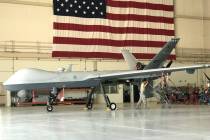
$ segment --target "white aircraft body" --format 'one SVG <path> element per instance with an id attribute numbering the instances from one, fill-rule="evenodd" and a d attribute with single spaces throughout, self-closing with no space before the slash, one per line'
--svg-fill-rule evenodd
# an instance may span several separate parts
<path id="1" fill-rule="evenodd" d="M 58 89 L 63 88 L 68 88 L 89 87 L 95 87 L 99 85 L 101 83 L 107 80 L 127 79 L 140 78 L 140 79 L 152 77 L 159 77 L 163 74 L 179 71 L 184 71 L 182 70 L 190 71 L 194 71 L 195 69 L 208 68 L 210 67 L 210 64 L 206 64 L 204 65 L 186 66 L 182 67 L 166 68 L 153 69 L 145 70 L 140 70 L 111 72 L 55 72 L 36 69 L 31 68 L 19 70 L 6 81 L 3 84 L 7 90 L 13 91 L 17 91 L 25 89 L 37 89 L 41 88 L 48 89 L 54 88 Z M 109 102 L 108 106 L 112 105 L 114 110 L 115 108 L 116 110 L 116 105 Z M 52 105 L 50 104 L 47 110 L 51 112 Z M 53 101 L 55 100 L 54 98 Z"/>
<path id="2" fill-rule="evenodd" d="M 173 38 L 154 58 L 148 65 L 141 69 L 136 70 L 120 71 L 110 71 L 84 72 L 62 71 L 47 71 L 39 69 L 29 68 L 22 69 L 13 74 L 8 80 L 3 83 L 6 89 L 10 91 L 17 91 L 37 89 L 51 89 L 51 94 L 50 92 L 47 108 L 48 112 L 53 110 L 53 106 L 52 106 L 55 101 L 58 94 L 59 89 L 66 88 L 72 88 L 89 87 L 94 88 L 100 85 L 107 105 L 112 110 L 116 110 L 116 104 L 110 102 L 108 97 L 105 93 L 103 86 L 103 83 L 107 81 L 113 81 L 122 80 L 129 79 L 127 80 L 134 79 L 140 79 L 160 77 L 165 74 L 173 72 L 186 70 L 188 73 L 192 73 L 196 70 L 194 69 L 209 68 L 210 64 L 199 65 L 179 67 L 170 68 L 168 67 L 162 68 L 162 62 L 165 61 L 167 55 L 169 55 L 172 50 L 175 46 L 178 40 Z M 87 108 L 92 108 L 92 104 L 88 104 Z M 127 59 L 133 59 L 129 54 Z M 130 67 L 133 69 L 134 64 Z M 171 50 L 167 50 L 168 47 Z"/>
<path id="3" fill-rule="evenodd" d="M 162 74 L 185 70 L 188 71 L 194 71 L 195 69 L 208 68 L 210 67 L 210 64 L 202 64 L 204 65 L 185 66 L 181 67 L 167 68 L 151 69 L 147 70 L 119 71 L 113 72 L 115 71 L 89 72 L 63 72 L 47 71 L 38 69 L 28 68 L 19 70 L 6 81 L 3 84 L 7 90 L 14 91 L 18 91 L 24 89 L 48 88 L 56 87 L 57 88 L 64 88 L 69 87 L 67 88 L 86 87 L 93 87 L 97 86 L 100 82 L 108 80 L 127 79 L 131 79 L 135 78 L 136 79 L 140 78 L 140 79 L 152 77 L 158 77 L 162 75 Z"/>

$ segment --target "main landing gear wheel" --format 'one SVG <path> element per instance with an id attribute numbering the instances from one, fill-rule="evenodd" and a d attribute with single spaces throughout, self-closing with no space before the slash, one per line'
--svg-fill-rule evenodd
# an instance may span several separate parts
<path id="1" fill-rule="evenodd" d="M 115 103 L 110 103 L 110 109 L 113 110 L 111 111 L 116 110 L 117 106 Z"/>
<path id="2" fill-rule="evenodd" d="M 53 110 L 53 106 L 49 105 L 47 105 L 47 110 L 48 112 L 52 112 Z"/>
<path id="3" fill-rule="evenodd" d="M 87 107 L 88 110 L 91 110 L 93 106 L 92 102 L 91 104 L 88 104 Z"/>

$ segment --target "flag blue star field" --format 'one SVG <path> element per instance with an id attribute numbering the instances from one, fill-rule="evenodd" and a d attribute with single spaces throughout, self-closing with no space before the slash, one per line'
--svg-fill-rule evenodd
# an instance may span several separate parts
<path id="1" fill-rule="evenodd" d="M 105 18 L 106 10 L 106 5 L 105 0 L 70 0 L 61 1 L 59 0 L 55 0 L 54 3 L 54 13 L 55 15 L 68 16 L 72 16 L 88 18 Z"/>
<path id="2" fill-rule="evenodd" d="M 139 59 L 151 59 L 154 55 L 160 51 L 164 44 L 174 36 L 174 9 L 173 0 L 53 0 L 54 19 L 53 24 L 53 28 L 54 32 L 53 37 L 53 49 L 52 56 L 55 57 L 82 58 L 122 59 L 121 49 L 125 49 L 129 50 Z M 174 50 L 168 59 L 176 59 L 175 52 Z"/>

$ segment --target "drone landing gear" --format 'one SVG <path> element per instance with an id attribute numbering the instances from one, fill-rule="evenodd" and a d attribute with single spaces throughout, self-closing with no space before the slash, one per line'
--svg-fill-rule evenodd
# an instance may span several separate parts
<path id="1" fill-rule="evenodd" d="M 88 110 L 91 110 L 93 106 L 93 95 L 95 91 L 95 88 L 92 88 L 90 93 L 89 93 L 87 97 L 87 101 L 86 106 Z"/>
<path id="2" fill-rule="evenodd" d="M 57 88 L 53 87 L 51 91 L 50 90 L 50 94 L 48 98 L 47 107 L 46 108 L 48 112 L 52 112 L 53 110 L 53 104 L 55 104 L 58 93 Z"/>
<path id="3" fill-rule="evenodd" d="M 107 94 L 106 96 L 105 90 L 102 84 L 100 82 L 100 85 L 102 92 L 103 93 L 105 102 L 106 102 L 106 106 L 113 111 L 114 109 L 115 111 L 117 107 L 116 103 L 112 102 L 110 102 L 110 100 L 108 96 Z"/>
<path id="4" fill-rule="evenodd" d="M 109 101 L 111 100 L 109 98 L 106 94 L 104 88 L 102 84 L 100 84 L 100 87 L 104 97 L 105 102 L 107 107 L 112 110 L 116 110 L 117 106 L 115 103 Z M 92 88 L 91 93 L 90 91 L 90 95 L 89 93 L 87 99 L 86 108 L 89 110 L 91 110 L 93 106 L 93 98 L 94 100 L 93 95 L 94 93 L 96 88 Z"/>
<path id="5" fill-rule="evenodd" d="M 47 110 L 48 112 L 52 112 L 53 110 L 53 106 L 51 105 L 47 105 Z"/>

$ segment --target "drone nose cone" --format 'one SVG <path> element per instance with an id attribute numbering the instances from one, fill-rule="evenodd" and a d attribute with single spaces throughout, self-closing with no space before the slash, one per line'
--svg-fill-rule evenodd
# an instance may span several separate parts
<path id="1" fill-rule="evenodd" d="M 9 82 L 8 80 L 9 80 L 9 79 L 4 82 L 3 83 L 4 86 L 6 86 L 10 83 Z"/>
<path id="2" fill-rule="evenodd" d="M 7 86 L 12 84 L 14 80 L 12 79 L 15 79 L 13 74 L 10 78 L 9 76 L 9 79 L 4 82 L 3 85 L 6 86 Z"/>
<path id="3" fill-rule="evenodd" d="M 9 79 L 4 82 L 3 85 L 6 86 L 16 84 L 21 84 L 23 81 L 26 74 L 27 76 L 27 70 L 25 69 L 21 69 L 23 70 L 20 70 L 15 73 L 10 77 L 9 78 Z"/>
<path id="4" fill-rule="evenodd" d="M 26 69 L 22 69 L 13 74 L 8 80 L 3 83 L 3 84 L 6 88 L 7 89 L 11 89 L 12 87 L 14 88 L 12 89 L 13 91 L 15 86 L 15 89 L 20 89 L 17 87 L 19 87 L 32 84 L 40 84 L 40 82 L 45 83 L 49 83 L 53 81 L 55 82 L 58 75 L 57 73 L 33 68 L 24 68 Z"/>
<path id="5" fill-rule="evenodd" d="M 16 80 L 14 79 L 16 79 L 15 76 L 16 78 L 15 74 L 13 75 L 7 80 L 3 83 L 3 87 L 4 86 L 6 90 L 10 90 L 10 86 L 14 85 L 14 84 Z"/>

